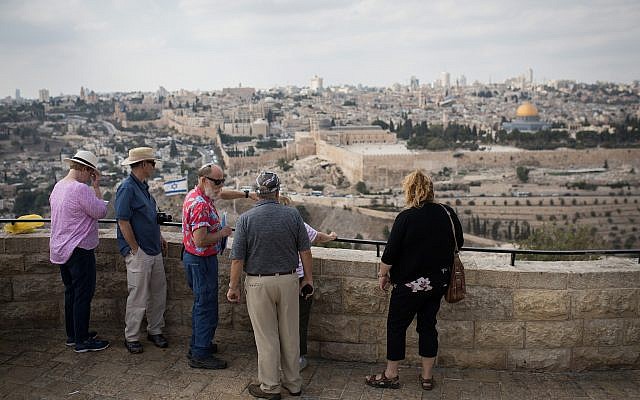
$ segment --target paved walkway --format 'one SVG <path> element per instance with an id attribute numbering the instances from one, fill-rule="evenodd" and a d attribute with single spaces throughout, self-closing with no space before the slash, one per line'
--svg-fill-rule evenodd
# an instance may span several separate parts
<path id="1" fill-rule="evenodd" d="M 64 345 L 63 331 L 23 330 L 19 331 L 0 331 L 0 398 L 14 399 L 254 399 L 245 388 L 256 379 L 256 349 L 221 344 L 220 357 L 230 361 L 229 369 L 217 371 L 193 370 L 186 364 L 186 338 L 169 337 L 171 345 L 168 349 L 159 349 L 144 341 L 145 351 L 139 355 L 129 355 L 123 346 L 120 332 L 105 333 L 100 336 L 112 341 L 112 347 L 102 352 L 77 354 Z M 418 370 L 412 367 L 401 368 L 401 390 L 383 390 L 371 388 L 364 384 L 364 375 L 381 371 L 383 365 L 349 362 L 337 362 L 320 359 L 310 359 L 310 365 L 304 372 L 303 399 L 517 399 L 640 399 L 640 371 L 624 370 L 575 374 L 565 373 L 538 373 L 483 370 L 436 369 L 436 388 L 431 392 L 421 391 L 417 381 Z"/>

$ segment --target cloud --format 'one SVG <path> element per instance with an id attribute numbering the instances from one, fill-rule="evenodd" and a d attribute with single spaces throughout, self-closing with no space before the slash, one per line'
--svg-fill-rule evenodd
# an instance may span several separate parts
<path id="1" fill-rule="evenodd" d="M 12 93 L 13 88 L 33 85 L 29 79 L 34 75 L 53 88 L 56 82 L 77 80 L 73 90 L 87 80 L 98 83 L 106 89 L 130 84 L 137 89 L 134 78 L 147 88 L 172 81 L 178 87 L 237 84 L 239 80 L 259 85 L 284 83 L 307 84 L 309 77 L 316 73 L 325 76 L 325 82 L 384 84 L 406 80 L 412 74 L 427 82 L 437 78 L 442 70 L 448 70 L 455 76 L 463 73 L 470 79 L 499 80 L 520 74 L 531 65 L 535 71 L 550 71 L 548 77 L 595 81 L 605 76 L 627 81 L 639 78 L 636 66 L 640 60 L 639 28 L 640 4 L 637 0 L 534 1 L 408 0 L 323 0 L 310 1 L 288 0 L 137 0 L 80 1 L 6 0 L 0 3 L 0 51 L 7 61 L 0 66 L 0 95 Z M 601 60 L 602 56 L 618 60 L 607 67 Z M 42 60 L 29 68 L 19 68 L 34 60 Z M 104 72 L 104 64 L 114 66 L 111 73 Z"/>

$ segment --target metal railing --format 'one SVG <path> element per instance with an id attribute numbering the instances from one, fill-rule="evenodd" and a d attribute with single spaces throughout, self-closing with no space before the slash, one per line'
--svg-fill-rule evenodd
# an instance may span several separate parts
<path id="1" fill-rule="evenodd" d="M 474 247 L 463 246 L 460 250 L 462 251 L 488 253 L 501 254 L 510 254 L 510 265 L 515 266 L 516 257 L 518 254 L 523 255 L 558 255 L 562 256 L 579 255 L 619 255 L 632 254 L 638 256 L 638 262 L 640 265 L 640 249 L 596 249 L 574 250 L 539 250 L 517 249 Z M 380 257 L 381 247 L 386 245 L 386 241 L 382 241 L 362 239 L 356 239 L 338 238 L 333 241 L 344 243 L 366 245 L 372 245 L 376 247 L 376 256 Z M 31 222 L 41 222 L 50 223 L 50 219 L 0 219 L 0 223 Z M 181 222 L 165 222 L 160 225 L 181 227 Z M 100 219 L 98 223 L 115 224 L 116 219 Z"/>

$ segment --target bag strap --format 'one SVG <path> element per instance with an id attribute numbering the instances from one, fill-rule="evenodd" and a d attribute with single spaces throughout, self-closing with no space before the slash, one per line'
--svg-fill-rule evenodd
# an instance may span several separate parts
<path id="1" fill-rule="evenodd" d="M 445 211 L 447 214 L 449 218 L 451 225 L 453 236 L 455 244 L 455 250 L 454 254 L 459 252 L 456 235 L 455 229 L 450 212 L 449 211 L 443 204 L 439 203 L 438 203 Z"/>

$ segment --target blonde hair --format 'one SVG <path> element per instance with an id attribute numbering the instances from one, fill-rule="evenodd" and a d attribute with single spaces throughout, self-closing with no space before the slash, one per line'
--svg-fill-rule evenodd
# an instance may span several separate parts
<path id="1" fill-rule="evenodd" d="M 408 208 L 420 208 L 424 202 L 434 202 L 434 196 L 433 183 L 430 177 L 419 170 L 415 170 L 404 178 L 403 183 L 403 188 L 405 196 L 405 203 Z"/>

